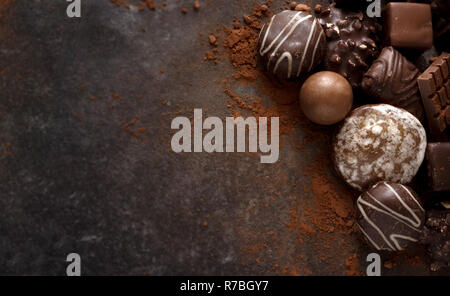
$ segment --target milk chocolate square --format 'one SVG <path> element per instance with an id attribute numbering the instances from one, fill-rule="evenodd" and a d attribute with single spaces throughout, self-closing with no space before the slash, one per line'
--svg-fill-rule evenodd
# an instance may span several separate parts
<path id="1" fill-rule="evenodd" d="M 407 48 L 411 49 L 424 50 L 432 47 L 433 43 L 433 34 L 431 8 L 429 4 L 394 2 L 393 2 L 387 4 L 384 12 L 385 24 L 384 28 L 385 32 L 385 37 L 388 44 L 398 48 Z"/>

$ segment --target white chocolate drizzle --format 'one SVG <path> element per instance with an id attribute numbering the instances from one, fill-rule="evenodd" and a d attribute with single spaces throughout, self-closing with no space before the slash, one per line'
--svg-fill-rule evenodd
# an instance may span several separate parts
<path id="1" fill-rule="evenodd" d="M 302 58 L 296 74 L 297 76 L 298 77 L 301 71 L 303 65 L 304 59 L 308 50 L 310 41 L 313 34 L 315 30 L 316 26 L 316 20 L 315 18 L 313 24 L 311 27 L 309 35 L 305 46 L 305 50 L 303 52 Z M 313 61 L 313 59 L 312 58 L 311 65 Z M 317 39 L 320 40 L 320 39 L 321 38 Z"/>
<path id="2" fill-rule="evenodd" d="M 323 31 L 324 30 L 321 30 L 318 37 L 314 47 L 313 55 L 312 56 L 311 63 L 309 67 L 308 72 L 311 71 L 313 64 L 317 49 L 322 36 L 324 34 Z"/>
<path id="3" fill-rule="evenodd" d="M 278 67 L 281 62 L 284 58 L 287 58 L 288 62 L 288 76 L 286 77 L 290 78 L 292 70 L 292 55 L 288 52 L 284 52 L 280 57 L 277 62 L 274 68 L 273 73 L 275 74 Z"/>

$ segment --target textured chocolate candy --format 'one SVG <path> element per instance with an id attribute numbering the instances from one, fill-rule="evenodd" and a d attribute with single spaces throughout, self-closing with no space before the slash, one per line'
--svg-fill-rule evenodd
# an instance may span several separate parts
<path id="1" fill-rule="evenodd" d="M 431 9 L 429 4 L 413 3 L 391 2 L 386 5 L 384 16 L 385 26 L 384 24 L 385 37 L 387 44 L 391 45 L 397 48 L 405 48 L 423 50 L 430 48 L 433 44 L 433 34 Z"/>
<path id="2" fill-rule="evenodd" d="M 440 142 L 436 143 L 430 143 L 427 145 L 426 156 L 426 160 L 429 179 L 429 183 L 432 190 L 436 192 L 443 191 L 450 191 L 450 142 Z"/>
<path id="3" fill-rule="evenodd" d="M 304 114 L 313 122 L 326 125 L 333 124 L 342 120 L 348 113 L 352 107 L 353 99 L 353 92 L 351 87 L 347 80 L 342 76 L 334 72 L 328 71 L 322 71 L 312 75 L 304 82 L 300 91 L 300 106 Z"/>
<path id="4" fill-rule="evenodd" d="M 268 72 L 281 82 L 297 79 L 303 74 L 312 70 L 319 64 L 323 57 L 325 46 L 325 39 L 323 30 L 315 17 L 303 11 L 295 11 L 285 10 L 273 16 L 268 24 L 265 24 L 260 33 L 258 44 L 258 52 L 261 57 L 262 62 Z"/>
<path id="5" fill-rule="evenodd" d="M 424 111 L 420 94 L 417 82 L 417 78 L 420 74 L 417 68 L 392 47 L 385 47 L 378 58 L 374 61 L 372 65 L 364 75 L 362 82 L 362 88 L 364 92 L 373 98 L 382 103 L 390 104 L 404 109 L 415 115 L 422 123 L 424 120 Z"/>
<path id="6" fill-rule="evenodd" d="M 343 179 L 352 187 L 362 191 L 379 181 L 387 181 L 405 184 L 410 182 L 417 172 L 423 160 L 426 147 L 426 134 L 423 127 L 416 117 L 404 110 L 387 104 L 378 104 L 376 105 L 366 105 L 353 110 L 343 123 L 334 139 L 333 148 L 333 159 L 336 170 Z"/>
<path id="7" fill-rule="evenodd" d="M 426 114 L 428 125 L 432 134 L 437 136 L 444 132 L 447 126 L 450 125 L 450 54 L 444 53 L 438 57 L 426 71 L 419 76 L 417 80 Z"/>
<path id="8" fill-rule="evenodd" d="M 425 212 L 417 195 L 411 188 L 397 183 L 379 182 L 367 191 L 360 195 L 357 201 L 357 223 L 364 236 L 367 240 L 375 249 L 380 250 L 399 251 L 403 250 L 412 243 L 416 242 L 420 240 L 425 218 Z"/>
<path id="9" fill-rule="evenodd" d="M 332 4 L 329 8 L 321 12 L 317 17 L 324 30 L 327 40 L 327 48 L 324 60 L 324 69 L 338 73 L 348 79 L 351 85 L 355 88 L 359 86 L 364 73 L 369 67 L 374 59 L 378 56 L 379 52 L 377 45 L 378 40 L 377 35 L 377 31 L 379 27 L 376 23 L 375 18 L 369 18 L 363 11 L 355 12 L 343 9 L 337 8 Z"/>

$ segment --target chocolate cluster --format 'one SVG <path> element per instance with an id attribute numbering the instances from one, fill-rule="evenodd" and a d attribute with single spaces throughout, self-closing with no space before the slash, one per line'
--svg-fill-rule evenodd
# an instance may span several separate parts
<path id="1" fill-rule="evenodd" d="M 432 206 L 425 206 L 423 201 L 435 198 L 450 200 L 450 145 L 449 138 L 450 112 L 450 55 L 442 51 L 448 48 L 450 6 L 448 1 L 383 2 L 382 18 L 368 17 L 363 6 L 354 5 L 352 1 L 341 0 L 326 7 L 316 5 L 313 9 L 304 4 L 294 2 L 290 4 L 291 11 L 284 11 L 274 16 L 261 32 L 258 50 L 267 71 L 278 79 L 296 81 L 300 86 L 300 106 L 305 116 L 315 123 L 329 125 L 342 121 L 333 140 L 332 159 L 338 175 L 351 187 L 362 192 L 356 203 L 358 225 L 367 242 L 377 250 L 400 251 L 415 243 L 425 243 L 432 257 L 441 265 L 448 266 L 449 258 L 448 214 L 437 217 Z M 428 187 L 420 188 L 419 195 L 413 189 L 426 182 L 415 181 L 416 175 L 422 166 L 426 168 L 428 179 Z M 364 104 L 351 112 L 353 99 Z M 431 56 L 434 60 L 418 65 L 418 61 Z"/>
<path id="2" fill-rule="evenodd" d="M 318 19 L 324 30 L 327 40 L 327 48 L 323 64 L 324 69 L 336 72 L 347 78 L 353 88 L 357 88 L 361 82 L 361 78 L 372 62 L 379 54 L 377 31 L 380 31 L 380 25 L 377 24 L 374 18 L 369 18 L 366 14 L 361 11 L 355 12 L 348 10 L 337 8 L 333 4 L 330 7 L 317 14 Z"/>

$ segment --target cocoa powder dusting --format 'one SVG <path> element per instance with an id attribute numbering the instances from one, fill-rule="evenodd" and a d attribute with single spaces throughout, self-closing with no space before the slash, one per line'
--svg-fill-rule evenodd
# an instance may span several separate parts
<path id="1" fill-rule="evenodd" d="M 244 15 L 243 17 L 245 25 L 241 26 L 240 22 L 235 22 L 233 28 L 225 27 L 224 29 L 226 37 L 224 45 L 230 57 L 231 62 L 238 71 L 232 76 L 237 79 L 245 79 L 253 82 L 259 74 L 257 68 L 257 54 L 256 54 L 259 30 L 262 28 L 261 18 L 270 16 L 270 11 L 267 5 L 256 5 L 251 15 Z"/>
<path id="2" fill-rule="evenodd" d="M 355 231 L 353 201 L 354 193 L 342 187 L 336 179 L 330 176 L 329 169 L 333 167 L 326 151 L 310 162 L 309 166 L 305 168 L 303 174 L 305 178 L 310 178 L 310 186 L 300 189 L 298 196 L 290 196 L 291 206 L 287 209 L 277 209 L 277 215 L 290 217 L 272 230 L 262 233 L 258 225 L 247 225 L 243 222 L 239 223 L 238 232 L 242 234 L 241 238 L 242 242 L 241 251 L 244 259 L 243 264 L 259 263 L 263 260 L 269 260 L 265 254 L 272 251 L 277 254 L 272 270 L 266 270 L 266 274 L 312 275 L 307 263 L 312 254 L 307 254 L 308 246 L 313 248 L 318 260 L 327 262 L 330 258 L 330 252 L 342 255 L 342 265 L 335 271 L 353 275 L 361 274 L 354 247 L 346 237 Z M 314 125 L 304 118 L 297 103 L 299 85 L 280 87 L 274 84 L 264 73 L 257 61 L 257 41 L 262 21 L 271 14 L 269 2 L 264 5 L 256 5 L 250 14 L 243 15 L 243 23 L 235 20 L 232 27 L 225 27 L 224 47 L 229 59 L 235 70 L 233 78 L 245 84 L 250 83 L 258 89 L 262 94 L 273 102 L 265 105 L 261 98 L 237 94 L 227 86 L 224 91 L 229 98 L 226 106 L 231 109 L 233 116 L 243 116 L 242 112 L 255 117 L 280 117 L 280 135 L 293 134 L 299 124 L 306 133 L 303 141 L 317 141 L 328 144 L 330 140 L 329 133 Z M 286 184 L 260 184 L 265 187 L 293 186 L 285 176 Z M 270 203 L 276 204 L 278 199 L 283 198 L 280 193 L 274 193 Z M 287 173 L 280 168 L 279 175 L 284 177 Z M 295 241 L 294 246 L 288 247 L 287 241 Z M 310 9 L 303 6 L 297 9 Z"/>
<path id="3" fill-rule="evenodd" d="M 133 7 L 137 8 L 140 12 L 146 9 L 150 10 L 154 10 L 157 8 L 156 1 L 154 0 L 134 0 L 136 1 L 128 0 L 108 0 L 112 3 L 115 4 L 120 7 L 122 6 L 127 8 L 129 9 Z"/>
<path id="4" fill-rule="evenodd" d="M 349 276 L 357 276 L 362 275 L 361 272 L 358 271 L 359 265 L 357 254 L 355 254 L 357 253 L 349 255 L 346 259 L 346 263 L 345 261 L 346 267 L 346 275 Z"/>
<path id="5" fill-rule="evenodd" d="M 266 274 L 303 275 L 313 274 L 310 266 L 318 261 L 330 264 L 327 273 L 343 274 L 353 276 L 363 275 L 363 267 L 359 262 L 358 254 L 362 240 L 355 222 L 355 210 L 353 204 L 359 193 L 348 188 L 334 176 L 333 165 L 329 156 L 332 128 L 313 125 L 303 116 L 297 103 L 300 84 L 281 87 L 271 82 L 257 60 L 257 41 L 262 21 L 271 14 L 268 5 L 257 5 L 250 14 L 243 15 L 243 23 L 233 20 L 233 27 L 224 27 L 225 38 L 224 43 L 225 51 L 235 70 L 232 77 L 239 82 L 256 88 L 260 94 L 273 102 L 263 104 L 264 100 L 258 97 L 237 93 L 227 84 L 224 91 L 229 98 L 226 105 L 231 111 L 232 116 L 280 117 L 280 134 L 289 136 L 294 147 L 301 153 L 306 153 L 304 146 L 308 141 L 318 147 L 317 154 L 303 170 L 303 177 L 310 180 L 310 185 L 298 190 L 296 195 L 286 197 L 280 192 L 284 186 L 295 187 L 295 183 L 289 182 L 289 172 L 284 168 L 277 168 L 277 174 L 282 181 L 277 180 L 276 184 L 261 182 L 260 187 L 266 188 L 271 197 L 269 202 L 260 207 L 270 207 L 276 209 L 276 216 L 280 217 L 279 223 L 269 228 L 256 224 L 249 223 L 249 219 L 239 217 L 237 231 L 240 236 L 242 261 L 243 266 L 258 264 L 262 266 L 272 265 L 271 270 L 260 270 Z M 389 268 L 398 261 L 405 261 L 412 266 L 417 263 L 417 256 L 413 256 L 414 260 L 396 257 L 385 265 Z M 290 207 L 284 208 L 277 202 L 284 199 L 290 200 Z M 310 7 L 296 5 L 292 9 L 311 11 Z M 298 126 L 304 132 L 303 141 L 297 138 Z M 246 212 L 251 218 L 255 211 L 251 209 Z M 319 4 L 313 8 L 317 11 L 323 10 Z"/>
<path id="6" fill-rule="evenodd" d="M 262 98 L 253 98 L 249 96 L 243 98 L 237 95 L 230 89 L 226 88 L 224 93 L 227 94 L 231 100 L 227 104 L 228 108 L 232 109 L 233 114 L 241 114 L 240 110 L 246 110 L 250 112 L 251 116 L 255 117 L 257 120 L 261 117 L 279 117 L 279 130 L 280 134 L 289 134 L 298 121 L 297 116 L 297 112 L 288 106 L 273 104 L 271 106 L 267 107 L 262 104 Z"/>
<path id="7" fill-rule="evenodd" d="M 195 0 L 193 4 L 194 9 L 195 11 L 199 11 L 201 6 L 200 7 L 200 2 L 197 0 Z"/>

